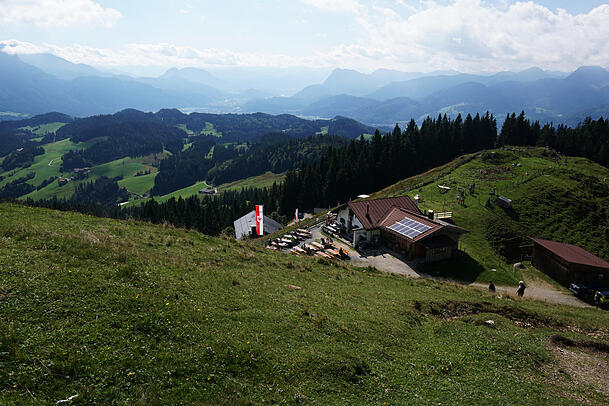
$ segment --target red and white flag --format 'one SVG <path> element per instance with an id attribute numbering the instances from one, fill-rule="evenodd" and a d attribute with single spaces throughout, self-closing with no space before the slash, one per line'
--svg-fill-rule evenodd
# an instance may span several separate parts
<path id="1" fill-rule="evenodd" d="M 263 205 L 257 205 L 255 206 L 256 218 L 256 231 L 258 236 L 262 236 L 264 228 L 263 227 Z"/>
<path id="2" fill-rule="evenodd" d="M 298 221 L 298 208 L 296 208 L 295 211 L 295 221 Z"/>

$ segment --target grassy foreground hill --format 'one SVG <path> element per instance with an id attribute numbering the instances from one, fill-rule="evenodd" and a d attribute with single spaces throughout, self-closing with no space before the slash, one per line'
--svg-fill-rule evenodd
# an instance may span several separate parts
<path id="1" fill-rule="evenodd" d="M 427 280 L 413 280 L 359 268 L 269 251 L 259 246 L 146 223 L 119 221 L 0 203 L 0 404 L 51 404 L 78 394 L 70 404 L 472 404 L 609 404 L 606 382 L 609 362 L 609 314 L 595 309 L 573 308 L 496 296 L 454 284 Z"/>

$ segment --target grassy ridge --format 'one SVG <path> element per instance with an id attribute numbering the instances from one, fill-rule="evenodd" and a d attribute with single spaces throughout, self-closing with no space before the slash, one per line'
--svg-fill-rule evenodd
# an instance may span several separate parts
<path id="1" fill-rule="evenodd" d="M 181 197 L 186 198 L 194 195 L 198 195 L 198 193 L 201 189 L 209 187 L 204 181 L 200 181 L 195 184 L 179 190 L 170 193 L 162 196 L 155 196 L 154 199 L 159 203 L 164 202 L 173 198 L 177 199 Z M 123 207 L 126 207 L 136 205 L 140 205 L 152 199 L 150 198 L 144 198 L 142 199 L 136 199 L 132 200 Z"/>
<path id="2" fill-rule="evenodd" d="M 443 166 L 395 184 L 375 194 L 374 198 L 407 194 L 413 198 L 417 193 L 423 198 L 421 209 L 431 209 L 437 212 L 452 211 L 454 222 L 471 232 L 461 237 L 461 248 L 467 254 L 459 258 L 449 266 L 445 263 L 427 267 L 430 273 L 468 281 L 486 282 L 493 280 L 501 284 L 516 284 L 522 275 L 493 250 L 485 234 L 487 221 L 505 222 L 522 231 L 524 238 L 523 243 L 527 245 L 526 234 L 580 244 L 598 255 L 607 256 L 605 231 L 600 227 L 609 222 L 609 202 L 600 195 L 590 196 L 601 192 L 602 186 L 594 187 L 581 197 L 574 192 L 582 189 L 581 179 L 595 178 L 601 186 L 609 177 L 609 170 L 584 158 L 568 158 L 566 163 L 561 159 L 559 164 L 542 148 L 519 148 L 514 151 L 493 151 L 465 156 Z M 505 210 L 495 205 L 486 206 L 492 190 L 513 200 L 511 209 Z M 476 184 L 476 192 L 473 196 L 466 192 L 465 206 L 458 205 L 456 197 L 459 186 L 466 189 L 472 183 Z M 443 194 L 437 185 L 451 186 L 451 191 Z M 579 200 L 594 202 L 579 209 Z M 573 233 L 578 223 L 582 224 L 579 236 Z M 520 163 L 521 167 L 514 167 L 511 163 Z"/>
<path id="3" fill-rule="evenodd" d="M 484 292 L 428 280 L 414 280 L 273 252 L 257 246 L 149 224 L 117 221 L 0 203 L 0 271 L 3 279 L 0 288 L 0 404 L 50 404 L 78 393 L 73 404 L 297 404 L 576 404 L 580 398 L 599 405 L 609 401 L 592 386 L 569 379 L 555 379 L 551 371 L 559 365 L 548 344 L 549 337 L 558 333 L 575 341 L 590 340 L 589 334 L 607 342 L 609 323 L 607 313 L 488 296 Z M 491 319 L 496 323 L 491 327 L 485 321 Z"/>
<path id="4" fill-rule="evenodd" d="M 27 182 L 33 185 L 38 185 L 50 177 L 55 176 L 60 176 L 61 156 L 72 149 L 77 149 L 82 148 L 87 144 L 74 144 L 70 139 L 66 139 L 53 143 L 47 144 L 43 146 L 45 153 L 41 155 L 35 156 L 33 164 L 29 167 L 7 172 L 0 174 L 7 177 L 2 181 L 0 181 L 0 188 L 9 182 L 25 176 L 30 172 L 34 172 L 36 176 Z M 13 176 L 6 176 L 13 172 Z"/>
<path id="5" fill-rule="evenodd" d="M 246 187 L 253 188 L 259 188 L 270 187 L 275 182 L 281 182 L 285 175 L 283 174 L 275 174 L 271 172 L 267 172 L 264 174 L 247 178 L 232 182 L 223 184 L 217 187 L 219 193 L 220 192 L 231 190 L 239 190 Z M 155 200 L 160 203 L 164 202 L 172 198 L 186 198 L 197 194 L 201 189 L 209 187 L 204 180 L 195 184 L 162 196 L 154 197 Z M 134 199 L 124 206 L 126 207 L 142 204 L 151 199 L 149 197 L 144 199 Z"/>
<path id="6" fill-rule="evenodd" d="M 142 195 L 150 191 L 150 190 L 154 185 L 154 180 L 158 173 L 159 172 L 155 172 L 150 174 L 134 177 L 130 177 L 123 179 L 118 182 L 119 186 L 125 188 L 131 192 Z"/>
<path id="7" fill-rule="evenodd" d="M 49 133 L 55 133 L 60 128 L 66 125 L 66 123 L 58 122 L 51 123 L 47 123 L 39 125 L 34 127 L 30 126 L 22 127 L 22 129 L 28 130 L 33 132 L 33 133 L 38 135 L 43 136 Z"/>
<path id="8" fill-rule="evenodd" d="M 284 173 L 278 174 L 273 173 L 269 171 L 261 175 L 250 177 L 232 182 L 223 184 L 217 187 L 219 191 L 232 190 L 240 190 L 243 188 L 263 188 L 272 186 L 274 182 L 281 183 L 286 175 Z"/>

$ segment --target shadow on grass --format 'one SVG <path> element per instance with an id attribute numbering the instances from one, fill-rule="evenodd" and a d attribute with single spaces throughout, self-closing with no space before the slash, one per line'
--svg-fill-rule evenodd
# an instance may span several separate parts
<path id="1" fill-rule="evenodd" d="M 505 208 L 503 209 L 506 214 L 513 220 L 515 221 L 519 221 L 520 219 L 520 218 L 519 214 L 515 211 L 513 207 L 509 206 L 511 207 Z"/>
<path id="2" fill-rule="evenodd" d="M 466 253 L 458 251 L 453 258 L 435 263 L 425 263 L 418 266 L 416 271 L 428 275 L 433 278 L 443 278 L 450 279 L 458 283 L 469 284 L 475 282 L 480 274 L 484 271 L 484 267 Z"/>

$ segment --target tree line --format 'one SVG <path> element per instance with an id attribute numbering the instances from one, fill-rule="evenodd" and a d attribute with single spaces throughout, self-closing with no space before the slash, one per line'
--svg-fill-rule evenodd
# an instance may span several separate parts
<path id="1" fill-rule="evenodd" d="M 574 129 L 562 124 L 555 127 L 552 123 L 547 123 L 542 126 L 538 121 L 532 122 L 526 118 L 525 113 L 521 112 L 517 117 L 515 113 L 507 116 L 497 140 L 497 146 L 509 145 L 530 146 L 547 146 L 557 150 L 566 155 L 584 157 L 609 168 L 609 119 L 600 118 L 596 121 L 588 117 Z"/>

